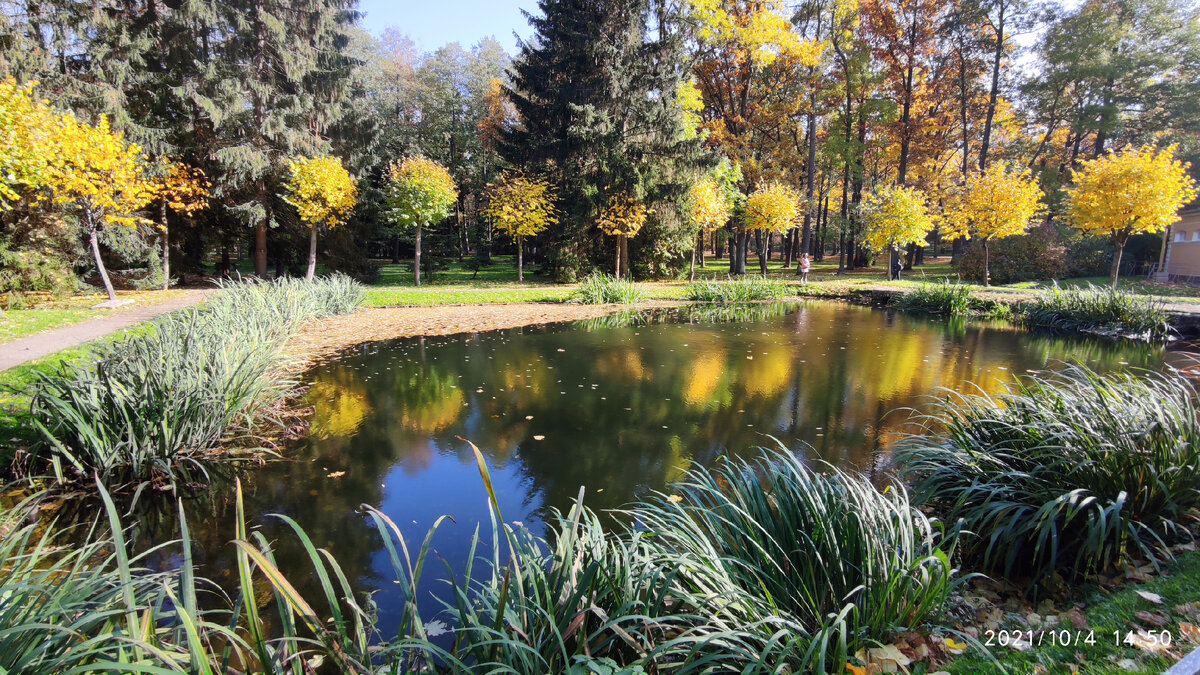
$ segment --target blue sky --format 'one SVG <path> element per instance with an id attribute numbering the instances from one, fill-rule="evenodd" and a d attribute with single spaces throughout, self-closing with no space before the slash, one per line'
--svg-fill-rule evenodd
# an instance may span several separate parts
<path id="1" fill-rule="evenodd" d="M 424 51 L 431 51 L 447 43 L 457 41 L 466 48 L 486 37 L 493 37 L 512 55 L 516 55 L 515 31 L 523 37 L 530 36 L 530 28 L 520 10 L 537 11 L 537 0 L 359 0 L 359 10 L 367 14 L 361 25 L 376 37 L 391 25 L 409 36 Z"/>

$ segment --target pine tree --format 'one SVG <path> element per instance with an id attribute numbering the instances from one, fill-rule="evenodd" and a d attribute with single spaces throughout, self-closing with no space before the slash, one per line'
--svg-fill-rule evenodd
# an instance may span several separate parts
<path id="1" fill-rule="evenodd" d="M 596 218 L 610 201 L 629 198 L 641 203 L 676 202 L 690 184 L 700 159 L 699 142 L 683 134 L 682 111 L 675 101 L 684 68 L 681 43 L 674 24 L 677 18 L 664 2 L 645 0 L 540 0 L 543 17 L 529 17 L 537 35 L 521 45 L 521 52 L 511 72 L 512 85 L 506 90 L 516 109 L 521 124 L 505 133 L 499 151 L 510 163 L 547 176 L 559 187 L 563 214 L 558 226 L 548 231 L 545 241 L 555 258 L 550 261 L 558 278 L 572 278 L 586 262 L 604 255 Z M 680 260 L 687 251 L 691 238 L 679 236 Z M 671 227 L 665 211 L 656 218 L 660 227 Z M 658 240 L 654 225 L 648 225 L 649 240 Z"/>

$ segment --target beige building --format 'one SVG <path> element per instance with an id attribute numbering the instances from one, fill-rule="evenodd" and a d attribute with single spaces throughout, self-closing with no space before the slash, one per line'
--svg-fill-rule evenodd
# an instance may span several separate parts
<path id="1" fill-rule="evenodd" d="M 1200 201 L 1187 205 L 1180 213 L 1181 219 L 1167 231 L 1155 279 L 1161 281 L 1171 281 L 1189 283 L 1200 283 Z"/>

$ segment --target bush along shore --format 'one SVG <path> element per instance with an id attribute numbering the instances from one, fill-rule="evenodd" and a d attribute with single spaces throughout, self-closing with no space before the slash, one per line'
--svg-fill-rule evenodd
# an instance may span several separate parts
<path id="1" fill-rule="evenodd" d="M 186 519 L 181 515 L 176 570 L 150 572 L 128 548 L 120 519 L 98 475 L 94 479 L 106 509 L 85 544 L 63 547 L 54 527 L 28 521 L 40 508 L 35 497 L 1 514 L 0 597 L 10 598 L 0 629 L 21 639 L 0 641 L 2 672 L 355 673 L 847 673 L 886 672 L 918 660 L 917 672 L 935 670 L 973 644 L 975 606 L 962 600 L 979 572 L 1017 581 L 1028 595 L 1114 569 L 1162 567 L 1191 535 L 1200 500 L 1200 426 L 1194 385 L 1172 374 L 1098 375 L 1077 366 L 1059 374 L 1034 376 L 996 396 L 948 394 L 942 407 L 917 419 L 927 428 L 900 441 L 895 479 L 878 481 L 802 460 L 787 450 L 764 451 L 756 461 L 722 459 L 622 512 L 621 525 L 604 525 L 579 497 L 571 511 L 549 518 L 545 540 L 503 519 L 482 454 L 472 446 L 493 515 L 491 533 L 476 533 L 466 574 L 449 579 L 442 612 L 424 617 L 416 600 L 423 575 L 436 574 L 431 545 L 439 520 L 419 547 L 400 538 L 398 526 L 379 510 L 363 508 L 388 550 L 396 585 L 405 590 L 399 634 L 381 635 L 369 596 L 358 596 L 333 555 L 317 548 L 294 521 L 279 515 L 310 561 L 320 591 L 306 598 L 275 564 L 272 543 L 248 526 L 237 493 L 235 584 L 218 592 L 192 568 Z M 1118 645 L 1108 650 L 1128 659 L 1139 647 Z M 1146 667 L 1170 663 L 1162 651 Z"/>
<path id="2" fill-rule="evenodd" d="M 1090 285 L 1086 287 L 1065 289 L 1057 287 L 1035 294 L 1031 300 L 1007 302 L 977 297 L 966 284 L 943 280 L 939 282 L 919 284 L 914 290 L 893 297 L 888 304 L 903 311 L 958 317 L 973 317 L 995 320 L 1006 320 L 1029 328 L 1063 332 L 1073 332 L 1150 341 L 1161 341 L 1170 338 L 1174 332 L 1170 318 L 1159 300 L 1126 292 Z"/>
<path id="3" fill-rule="evenodd" d="M 308 320 L 353 311 L 361 304 L 365 289 L 347 277 L 340 275 L 312 281 L 290 280 L 232 282 L 204 306 L 168 315 L 139 331 L 98 348 L 93 355 L 38 375 L 27 393 L 31 399 L 30 415 L 39 434 L 21 467 L 27 473 L 49 472 L 57 483 L 89 483 L 94 475 L 112 491 L 147 486 L 166 487 L 203 478 L 206 460 L 237 454 L 217 449 L 250 438 L 292 392 L 296 382 L 280 375 L 285 361 L 280 347 Z"/>

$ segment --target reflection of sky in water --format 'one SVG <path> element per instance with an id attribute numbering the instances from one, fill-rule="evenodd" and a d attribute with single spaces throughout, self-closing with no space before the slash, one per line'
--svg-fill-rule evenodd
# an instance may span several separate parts
<path id="1" fill-rule="evenodd" d="M 422 613 L 428 617 L 441 606 L 429 594 L 445 590 L 433 581 L 464 570 L 472 533 L 480 526 L 483 544 L 477 555 L 492 556 L 487 499 L 471 451 L 458 437 L 473 440 L 487 457 L 504 517 L 539 531 L 551 508 L 567 509 L 582 484 L 587 486 L 586 504 L 600 510 L 620 507 L 653 489 L 662 489 L 688 466 L 709 464 L 724 453 L 747 455 L 776 438 L 794 452 L 869 471 L 872 457 L 905 419 L 902 408 L 924 405 L 938 387 L 960 388 L 968 380 L 992 392 L 1013 375 L 1076 358 L 1102 371 L 1124 365 L 1158 367 L 1163 357 L 1159 348 L 1044 337 L 1018 331 L 947 322 L 819 302 L 792 308 L 761 308 L 759 321 L 714 324 L 693 316 L 694 323 L 629 323 L 630 318 L 590 321 L 585 329 L 559 326 L 440 338 L 419 338 L 359 346 L 310 373 L 311 435 L 285 453 L 297 461 L 269 465 L 247 479 L 247 512 L 259 523 L 263 513 L 286 512 L 338 557 L 349 577 L 375 589 L 383 626 L 395 633 L 402 588 L 392 583 L 391 559 L 369 519 L 355 510 L 361 503 L 375 505 L 395 520 L 415 557 L 429 527 L 443 514 L 451 517 L 436 535 L 421 594 Z M 231 510 L 217 505 L 212 513 L 193 518 L 206 560 L 223 569 Z M 277 541 L 280 564 L 305 580 L 307 567 L 298 565 L 300 550 L 278 525 L 267 523 L 263 530 Z"/>

